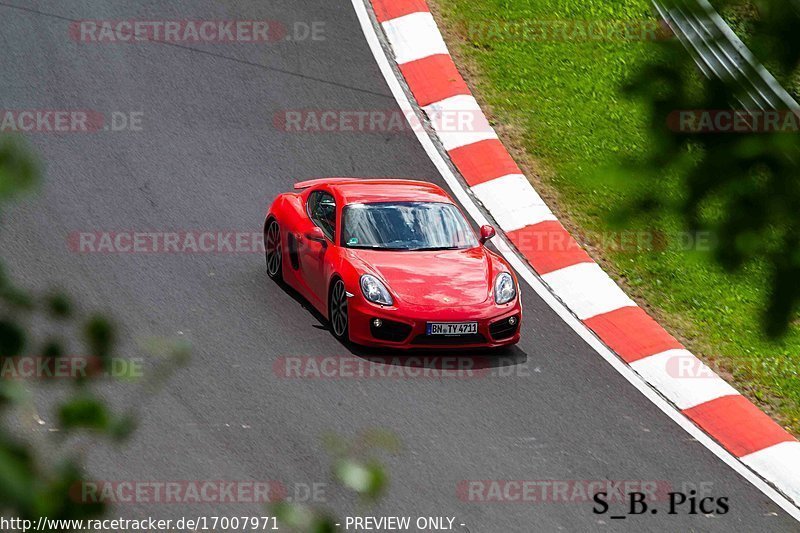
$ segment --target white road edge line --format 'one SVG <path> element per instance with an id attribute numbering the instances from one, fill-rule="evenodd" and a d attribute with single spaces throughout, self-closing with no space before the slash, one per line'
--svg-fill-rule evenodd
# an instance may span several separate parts
<path id="1" fill-rule="evenodd" d="M 505 246 L 497 247 L 505 258 L 553 311 L 630 383 L 662 411 L 694 438 L 768 497 L 791 516 L 800 522 L 800 509 L 697 427 L 612 352 L 551 293 L 523 259 L 517 255 L 503 237 Z M 399 107 L 407 117 L 417 113 L 400 83 L 382 45 L 365 4 L 366 0 L 351 0 L 364 35 L 372 53 Z M 478 225 L 489 224 L 488 220 L 450 168 L 428 133 L 420 128 L 412 128 L 425 151 L 460 203 Z"/>

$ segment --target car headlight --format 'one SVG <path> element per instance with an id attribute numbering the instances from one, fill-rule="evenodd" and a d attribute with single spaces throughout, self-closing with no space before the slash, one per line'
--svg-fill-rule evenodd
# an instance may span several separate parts
<path id="1" fill-rule="evenodd" d="M 496 304 L 505 304 L 512 300 L 516 295 L 516 288 L 512 277 L 509 273 L 503 272 L 496 277 L 494 287 L 494 293 Z"/>
<path id="2" fill-rule="evenodd" d="M 392 298 L 384 284 L 374 276 L 365 273 L 360 279 L 360 283 L 363 295 L 369 301 L 377 304 L 389 306 L 393 305 L 393 301 Z"/>

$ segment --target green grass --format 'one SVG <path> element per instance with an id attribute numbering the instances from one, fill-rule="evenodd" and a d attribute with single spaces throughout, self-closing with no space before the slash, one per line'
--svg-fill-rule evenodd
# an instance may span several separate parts
<path id="1" fill-rule="evenodd" d="M 761 333 L 760 314 L 767 291 L 762 282 L 769 275 L 757 264 L 733 277 L 724 273 L 705 255 L 684 250 L 671 239 L 665 250 L 620 250 L 598 235 L 609 235 L 619 230 L 608 218 L 610 209 L 621 204 L 631 188 L 612 177 L 611 169 L 623 157 L 641 158 L 649 141 L 645 107 L 622 96 L 620 88 L 641 63 L 659 54 L 659 46 L 651 41 L 615 39 L 605 41 L 531 38 L 526 39 L 504 34 L 497 22 L 534 24 L 538 21 L 568 20 L 653 21 L 649 0 L 481 0 L 434 0 L 434 7 L 451 47 L 475 94 L 488 109 L 520 163 L 564 221 L 588 239 L 593 256 L 670 330 L 692 350 L 730 380 L 735 387 L 762 406 L 796 435 L 800 433 L 800 325 L 796 322 L 782 342 L 771 342 Z M 676 236 L 682 228 L 677 219 L 666 219 L 660 227 L 669 236 Z M 626 221 L 625 231 L 648 231 L 645 222 Z M 488 23 L 487 31 L 475 30 Z"/>

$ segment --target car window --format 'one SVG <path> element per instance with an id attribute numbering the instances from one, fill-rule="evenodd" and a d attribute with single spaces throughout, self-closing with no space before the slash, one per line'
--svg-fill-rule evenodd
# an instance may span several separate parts
<path id="1" fill-rule="evenodd" d="M 332 195 L 324 191 L 314 191 L 309 196 L 307 204 L 309 217 L 315 225 L 321 228 L 325 235 L 332 240 L 334 239 L 336 220 L 336 206 L 335 201 Z"/>

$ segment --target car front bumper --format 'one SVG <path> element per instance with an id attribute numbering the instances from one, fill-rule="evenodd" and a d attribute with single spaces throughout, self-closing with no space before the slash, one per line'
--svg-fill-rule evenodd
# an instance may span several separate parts
<path id="1" fill-rule="evenodd" d="M 522 316 L 521 304 L 518 296 L 508 304 L 498 305 L 491 302 L 478 305 L 461 307 L 423 308 L 405 305 L 398 307 L 385 307 L 372 304 L 359 295 L 355 295 L 348 300 L 350 336 L 351 341 L 359 345 L 400 349 L 453 349 L 496 348 L 513 345 L 519 341 Z M 427 336 L 427 326 L 428 322 L 477 322 L 478 334 L 458 336 Z M 381 327 L 375 327 L 374 319 L 380 319 L 382 323 Z M 517 322 L 512 326 L 508 321 L 513 316 Z"/>

